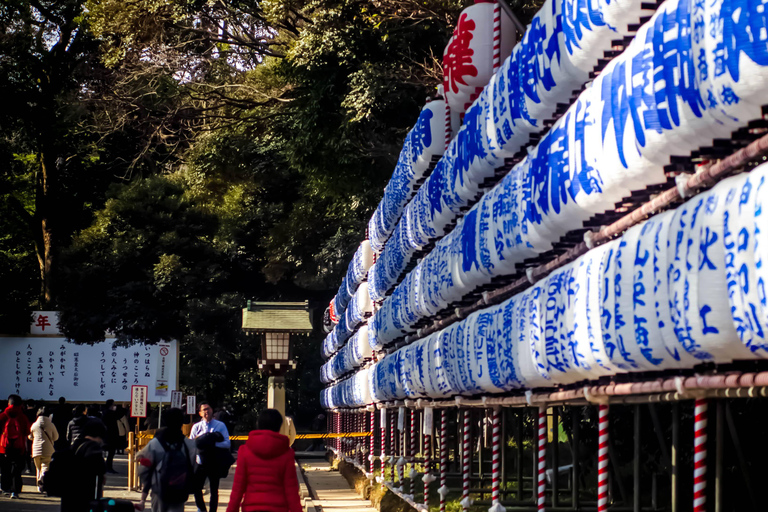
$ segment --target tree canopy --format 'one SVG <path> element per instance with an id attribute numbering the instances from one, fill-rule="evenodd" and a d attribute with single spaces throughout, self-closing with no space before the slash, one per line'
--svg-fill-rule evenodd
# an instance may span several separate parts
<path id="1" fill-rule="evenodd" d="M 28 324 L 21 313 L 38 308 L 61 309 L 63 331 L 76 342 L 92 343 L 113 332 L 120 344 L 179 339 L 184 366 L 183 385 L 189 390 L 245 405 L 263 397 L 256 361 L 258 348 L 240 332 L 240 311 L 247 300 L 311 300 L 319 320 L 365 230 L 365 226 L 394 167 L 404 136 L 440 79 L 440 57 L 462 3 L 454 0 L 343 0 L 246 2 L 235 0 L 5 0 L 0 2 L 0 87 L 6 100 L 0 112 L 1 205 L 0 274 L 8 307 L 0 320 L 4 332 L 23 331 Z M 317 376 L 320 332 L 304 340 L 299 365 Z M 316 399 L 320 383 L 293 379 L 302 406 Z"/>

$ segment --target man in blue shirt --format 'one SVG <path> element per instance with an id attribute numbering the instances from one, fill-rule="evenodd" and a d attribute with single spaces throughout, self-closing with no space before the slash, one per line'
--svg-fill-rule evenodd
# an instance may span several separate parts
<path id="1" fill-rule="evenodd" d="M 198 452 L 197 460 L 198 466 L 196 473 L 196 490 L 194 494 L 195 502 L 199 512 L 207 512 L 202 492 L 206 477 L 209 481 L 211 494 L 209 504 L 210 512 L 216 512 L 218 504 L 218 495 L 219 481 L 222 476 L 215 450 L 222 448 L 229 451 L 230 447 L 229 433 L 224 423 L 213 418 L 213 408 L 207 401 L 201 401 L 198 406 L 198 412 L 202 419 L 192 427 L 190 438 L 196 441 Z"/>

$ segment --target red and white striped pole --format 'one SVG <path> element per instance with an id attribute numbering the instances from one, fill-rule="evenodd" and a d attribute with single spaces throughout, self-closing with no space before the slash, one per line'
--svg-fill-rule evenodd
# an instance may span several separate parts
<path id="1" fill-rule="evenodd" d="M 383 407 L 380 411 L 380 423 L 379 427 L 380 441 L 380 478 L 379 482 L 383 484 L 384 480 L 387 459 L 386 450 L 386 441 L 387 419 L 387 409 Z"/>
<path id="2" fill-rule="evenodd" d="M 700 398 L 695 400 L 694 421 L 694 489 L 693 512 L 706 512 L 706 490 L 707 468 L 707 423 L 708 403 L 707 399 Z"/>
<path id="3" fill-rule="evenodd" d="M 431 438 L 433 427 L 433 410 L 430 408 L 423 409 L 422 424 L 422 429 L 424 448 L 424 474 L 422 478 L 424 486 L 423 499 L 424 506 L 428 509 L 429 493 L 430 483 L 436 479 L 431 473 Z"/>
<path id="4" fill-rule="evenodd" d="M 504 508 L 501 504 L 499 498 L 500 494 L 499 490 L 500 482 L 500 460 L 501 446 L 500 423 L 500 411 L 498 406 L 492 409 L 492 497 L 492 505 L 489 509 L 489 512 L 504 512 Z"/>
<path id="5" fill-rule="evenodd" d="M 471 458 L 470 439 L 470 430 L 471 426 L 470 421 L 470 410 L 466 408 L 463 412 L 463 441 L 462 454 L 463 458 L 462 477 L 462 499 L 460 503 L 465 511 L 469 509 L 471 502 L 469 495 L 470 483 Z"/>
<path id="6" fill-rule="evenodd" d="M 408 459 L 411 465 L 409 476 L 409 490 L 408 494 L 414 494 L 416 489 L 415 480 L 417 475 L 416 468 L 417 438 L 416 410 L 411 408 L 410 415 L 410 435 L 409 439 L 410 443 L 409 457 Z"/>
<path id="7" fill-rule="evenodd" d="M 444 100 L 445 110 L 445 135 L 444 133 L 445 139 L 445 149 L 447 149 L 450 143 L 452 135 L 451 118 L 451 113 L 449 105 L 447 99 L 447 93 Z"/>
<path id="8" fill-rule="evenodd" d="M 396 479 L 396 462 L 397 448 L 395 431 L 396 425 L 396 415 L 394 410 L 390 416 L 390 454 L 391 472 L 392 470 L 391 481 L 394 483 Z"/>
<path id="9" fill-rule="evenodd" d="M 499 1 L 496 1 L 494 6 L 493 19 L 493 72 L 496 73 L 500 67 L 501 63 L 501 55 L 500 51 L 501 39 L 501 24 L 500 5 Z"/>
<path id="10" fill-rule="evenodd" d="M 598 451 L 598 512 L 607 512 L 609 499 L 608 486 L 609 439 L 609 406 L 606 404 L 599 404 L 598 433 L 599 438 Z"/>
<path id="11" fill-rule="evenodd" d="M 369 469 L 369 473 L 368 478 L 372 480 L 374 476 L 375 442 L 375 408 L 371 408 L 369 412 L 370 414 L 370 427 L 369 448 L 368 453 Z"/>
<path id="12" fill-rule="evenodd" d="M 361 468 L 365 468 L 365 463 L 366 439 L 363 437 L 357 437 L 357 448 L 358 458 Z M 364 410 L 360 410 L 357 415 L 358 420 L 357 425 L 357 432 L 362 433 L 365 431 L 365 427 L 366 413 Z"/>
<path id="13" fill-rule="evenodd" d="M 444 408 L 441 412 L 440 439 L 440 482 L 441 486 L 438 490 L 440 497 L 440 512 L 445 512 L 446 508 L 446 496 L 448 492 L 447 484 L 447 463 L 448 459 L 447 438 L 447 412 Z"/>
<path id="14" fill-rule="evenodd" d="M 400 456 L 397 463 L 398 465 L 398 477 L 400 489 L 402 491 L 404 486 L 405 474 L 405 457 L 406 453 L 404 421 L 405 421 L 405 409 L 401 406 L 398 411 L 398 424 L 397 426 L 399 430 L 400 440 L 400 445 L 399 452 Z"/>
<path id="15" fill-rule="evenodd" d="M 338 411 L 334 413 L 334 433 L 340 433 L 340 414 Z M 334 445 L 336 448 L 337 456 L 340 456 L 340 440 L 341 440 L 338 436 L 334 441 Z"/>
<path id="16" fill-rule="evenodd" d="M 537 430 L 538 434 L 537 479 L 537 511 L 545 511 L 546 485 L 546 460 L 547 428 L 546 407 L 542 405 L 538 410 L 538 417 Z"/>

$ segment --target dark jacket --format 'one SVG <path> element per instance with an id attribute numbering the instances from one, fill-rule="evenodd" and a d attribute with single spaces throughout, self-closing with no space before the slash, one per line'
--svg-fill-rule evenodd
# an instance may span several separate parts
<path id="1" fill-rule="evenodd" d="M 79 440 L 82 436 L 83 427 L 92 419 L 85 415 L 79 416 L 79 417 L 72 419 L 69 423 L 67 427 L 67 432 L 66 437 L 68 441 L 72 444 Z"/>
<path id="2" fill-rule="evenodd" d="M 270 512 L 302 512 L 302 507 L 299 495 L 299 488 L 294 461 L 294 450 L 290 448 L 288 437 L 269 430 L 256 430 L 250 432 L 248 440 L 239 450 L 232 491 L 227 512 L 238 512 L 241 508 L 245 512 L 257 511 Z"/>
<path id="3" fill-rule="evenodd" d="M 72 445 L 70 449 L 74 451 L 74 458 L 72 472 L 73 478 L 68 493 L 61 498 L 61 512 L 89 512 L 91 500 L 101 498 L 103 493 L 104 477 L 106 466 L 103 456 L 102 445 L 84 437 L 80 437 Z"/>
<path id="4" fill-rule="evenodd" d="M 54 444 L 57 450 L 63 448 L 69 445 L 66 434 L 68 425 L 73 417 L 71 404 L 64 403 L 57 406 L 51 416 L 51 419 L 59 434 L 59 439 Z"/>
<path id="5" fill-rule="evenodd" d="M 21 406 L 8 405 L 4 412 L 0 413 L 0 454 L 6 454 L 10 450 L 23 453 L 27 453 L 27 441 L 30 430 L 30 423 L 25 415 Z"/>

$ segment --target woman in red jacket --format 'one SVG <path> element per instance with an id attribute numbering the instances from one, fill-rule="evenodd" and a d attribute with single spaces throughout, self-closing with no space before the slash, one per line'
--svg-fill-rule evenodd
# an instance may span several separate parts
<path id="1" fill-rule="evenodd" d="M 258 430 L 251 431 L 245 445 L 240 446 L 230 500 L 226 512 L 303 512 L 299 495 L 299 487 L 294 462 L 295 455 L 289 444 L 289 438 L 278 433 L 283 421 L 281 413 L 274 409 L 265 409 L 258 418 Z"/>

